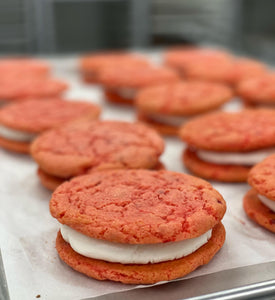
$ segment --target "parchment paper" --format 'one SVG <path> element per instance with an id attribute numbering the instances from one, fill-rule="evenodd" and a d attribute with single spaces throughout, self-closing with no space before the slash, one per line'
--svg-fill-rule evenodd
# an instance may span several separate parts
<path id="1" fill-rule="evenodd" d="M 139 286 L 108 282 L 102 282 L 91 279 L 73 270 L 59 260 L 55 248 L 55 238 L 59 227 L 57 221 L 50 216 L 47 205 L 52 194 L 40 185 L 36 172 L 36 165 L 29 156 L 12 153 L 0 148 L 0 243 L 11 300 L 35 299 L 40 294 L 40 299 L 61 300 L 73 300 L 97 296 L 135 288 Z M 222 194 L 227 203 L 227 211 L 223 222 L 226 228 L 227 234 L 225 245 L 209 264 L 200 268 L 184 278 L 189 278 L 232 268 L 273 261 L 275 260 L 275 235 L 248 220 L 242 208 L 242 197 L 249 188 L 248 184 L 227 184 L 213 183 L 214 187 Z M 102 119 L 135 120 L 135 115 L 132 108 L 108 104 L 104 102 L 101 91 L 98 87 L 83 85 L 76 71 L 76 59 L 71 57 L 48 59 L 55 68 L 54 75 L 67 80 L 72 85 L 71 90 L 67 93 L 67 97 L 73 99 L 83 99 L 101 104 L 103 108 Z M 167 169 L 180 172 L 187 172 L 181 162 L 181 156 L 184 146 L 182 142 L 175 138 L 166 138 L 166 150 L 162 157 Z M 228 105 L 227 109 L 238 109 L 238 102 Z M 160 56 L 152 56 L 156 61 Z"/>

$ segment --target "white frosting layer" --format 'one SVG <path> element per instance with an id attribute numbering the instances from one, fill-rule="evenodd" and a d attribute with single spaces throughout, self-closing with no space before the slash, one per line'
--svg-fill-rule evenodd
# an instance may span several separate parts
<path id="1" fill-rule="evenodd" d="M 244 165 L 246 165 L 250 166 L 260 162 L 261 161 L 268 156 L 275 153 L 275 148 L 268 148 L 270 149 L 266 149 L 248 152 L 243 153 L 223 152 L 208 151 L 204 150 L 199 150 L 196 152 L 198 157 L 207 162 L 210 162 L 220 164 Z"/>
<path id="2" fill-rule="evenodd" d="M 274 212 L 275 212 L 275 201 L 271 200 L 268 198 L 262 195 L 258 194 L 258 197 L 261 202 L 271 210 Z"/>
<path id="3" fill-rule="evenodd" d="M 33 140 L 37 135 L 33 133 L 29 133 L 21 131 L 8 128 L 2 125 L 0 125 L 0 136 L 7 139 L 22 142 L 29 142 Z"/>
<path id="4" fill-rule="evenodd" d="M 113 262 L 117 262 L 125 264 L 140 264 L 155 263 L 177 259 L 188 255 L 194 252 L 203 245 L 211 238 L 212 230 L 207 231 L 206 233 L 196 238 L 175 242 L 152 244 L 143 244 L 143 245 L 116 243 L 92 238 L 80 233 L 73 229 L 65 225 L 61 225 L 61 233 L 64 240 L 69 243 L 72 248 L 78 253 L 87 257 Z"/>
<path id="5" fill-rule="evenodd" d="M 128 100 L 134 100 L 134 99 L 136 95 L 137 90 L 132 88 L 121 88 L 117 89 L 114 89 L 113 92 L 114 92 L 119 95 L 119 96 Z"/>
<path id="6" fill-rule="evenodd" d="M 146 116 L 150 119 L 159 123 L 165 124 L 173 126 L 180 126 L 185 122 L 189 120 L 191 118 L 180 116 L 174 116 L 159 114 L 155 114 L 155 113 L 153 114 L 149 114 Z"/>

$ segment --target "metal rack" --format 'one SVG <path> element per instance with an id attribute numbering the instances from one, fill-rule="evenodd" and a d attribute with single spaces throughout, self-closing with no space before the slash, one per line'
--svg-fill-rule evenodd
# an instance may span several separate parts
<path id="1" fill-rule="evenodd" d="M 43 1 L 35 1 L 35 10 L 37 29 L 37 43 L 39 52 L 69 52 L 108 48 L 137 47 L 148 46 L 150 38 L 149 30 L 150 24 L 150 1 L 128 0 L 45 0 Z M 83 45 L 77 50 L 77 45 L 78 37 L 82 35 Z M 66 9 L 66 16 L 70 16 L 70 20 L 61 16 Z M 64 40 L 64 35 L 67 35 L 71 42 Z M 68 44 L 67 48 L 63 44 L 67 42 Z M 70 35 L 70 30 L 73 30 Z"/>
<path id="2" fill-rule="evenodd" d="M 33 23 L 32 12 L 32 0 L 1 0 L 0 3 L 0 51 L 7 53 L 20 53 L 33 52 L 35 48 L 34 41 Z"/>
<path id="3" fill-rule="evenodd" d="M 153 23 L 153 34 L 157 36 L 172 36 L 172 37 L 196 43 L 201 43 L 205 42 L 234 47 L 238 43 L 238 39 L 240 27 L 239 20 L 239 12 L 242 1 L 230 0 L 211 0 L 207 1 L 201 0 L 195 0 L 191 1 L 185 0 L 180 1 L 176 0 L 154 0 L 152 21 Z"/>

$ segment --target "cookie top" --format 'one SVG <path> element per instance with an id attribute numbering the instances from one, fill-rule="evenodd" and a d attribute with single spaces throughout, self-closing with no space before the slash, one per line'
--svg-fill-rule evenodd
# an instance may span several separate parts
<path id="1" fill-rule="evenodd" d="M 266 66 L 262 63 L 255 60 L 243 58 L 235 60 L 233 65 L 225 76 L 226 76 L 225 79 L 228 83 L 233 84 L 237 84 L 242 81 L 246 79 L 253 78 L 266 74 L 267 70 Z"/>
<path id="2" fill-rule="evenodd" d="M 154 113 L 154 112 L 166 114 L 179 115 L 187 116 L 204 112 L 218 107 L 229 100 L 233 95 L 232 90 L 228 87 L 221 84 L 206 82 L 191 82 L 179 82 L 150 87 L 140 90 L 136 99 L 136 104 L 139 110 Z"/>
<path id="3" fill-rule="evenodd" d="M 214 62 L 219 61 L 228 61 L 232 59 L 232 56 L 226 52 L 222 50 L 207 48 L 185 47 L 177 47 L 179 48 L 174 48 L 167 50 L 164 54 L 164 61 L 167 65 L 184 70 L 184 67 L 191 62 L 196 62 L 202 60 L 206 60 Z"/>
<path id="4" fill-rule="evenodd" d="M 24 77 L 16 77 L 0 78 L 0 100 L 17 100 L 31 98 L 40 98 L 56 96 L 66 90 L 68 86 L 65 82 L 58 80 L 46 78 L 41 78 L 30 76 Z"/>
<path id="5" fill-rule="evenodd" d="M 31 147 L 31 153 L 33 157 L 44 171 L 52 175 L 63 177 L 72 177 L 70 176 L 86 173 L 90 170 L 100 169 L 153 168 L 158 164 L 158 158 L 164 150 L 164 143 L 161 137 L 153 130 L 140 123 L 132 123 L 116 121 L 101 121 L 89 122 L 79 122 L 51 130 L 40 135 L 33 143 Z"/>
<path id="6" fill-rule="evenodd" d="M 232 60 L 215 59 L 211 59 L 209 60 L 204 58 L 200 58 L 195 61 L 191 61 L 187 64 L 186 65 L 184 69 L 184 74 L 187 78 L 191 79 L 213 81 L 222 82 L 226 82 L 227 80 L 228 72 L 230 72 L 233 63 Z"/>
<path id="7" fill-rule="evenodd" d="M 134 244 L 148 244 L 178 241 L 199 236 L 206 232 L 220 222 L 226 210 L 226 204 L 222 197 L 210 184 L 203 180 L 189 175 L 168 171 L 128 170 L 116 170 L 112 171 L 96 172 L 92 174 L 78 177 L 59 186 L 52 196 L 50 203 L 50 212 L 60 223 L 65 224 L 82 233 L 89 236 L 114 242 Z"/>
<path id="8" fill-rule="evenodd" d="M 103 68 L 112 66 L 118 68 L 122 66 L 123 65 L 148 65 L 149 63 L 145 58 L 140 55 L 122 52 L 104 52 L 102 53 L 97 53 L 83 56 L 80 60 L 80 69 L 85 72 L 96 72 Z"/>
<path id="9" fill-rule="evenodd" d="M 214 60 L 200 59 L 196 61 L 189 62 L 185 69 L 185 74 L 188 78 L 209 80 L 223 82 L 232 85 L 234 85 L 243 80 L 247 78 L 251 78 L 266 73 L 266 68 L 263 64 L 253 60 L 248 59 L 222 60 L 218 59 Z"/>
<path id="10" fill-rule="evenodd" d="M 99 82 L 109 88 L 119 88 L 121 87 L 138 88 L 165 83 L 174 82 L 179 80 L 178 74 L 173 70 L 164 67 L 150 66 L 128 66 L 124 65 L 119 68 L 115 67 L 110 67 L 102 69 L 98 74 L 98 78 Z"/>
<path id="11" fill-rule="evenodd" d="M 275 110 L 263 109 L 248 109 L 238 112 L 222 112 L 212 113 L 195 119 L 188 122 L 180 129 L 179 134 L 182 139 L 192 147 L 208 150 L 230 152 L 245 152 L 275 146 Z"/>
<path id="12" fill-rule="evenodd" d="M 271 155 L 256 165 L 250 170 L 248 178 L 248 183 L 260 194 L 265 196 L 270 199 L 275 201 L 275 191 L 274 187 L 275 169 L 275 155 Z"/>
<path id="13" fill-rule="evenodd" d="M 81 119 L 97 119 L 100 113 L 100 108 L 96 105 L 87 102 L 75 101 L 66 101 L 56 98 L 49 98 L 42 101 L 32 100 L 21 101 L 7 105 L 0 109 L 0 125 L 17 130 L 36 133 L 44 131 L 50 128 L 55 127 L 69 121 Z"/>
<path id="14" fill-rule="evenodd" d="M 4 58 L 0 59 L 0 78 L 2 77 L 13 76 L 24 76 L 28 75 L 39 76 L 44 76 L 49 74 L 50 68 L 48 64 L 47 63 L 40 60 L 30 58 L 18 57 L 16 58 Z"/>
<path id="15" fill-rule="evenodd" d="M 271 74 L 267 74 L 253 78 L 245 80 L 239 83 L 237 87 L 237 94 L 241 97 L 246 101 L 254 103 L 258 103 L 267 104 L 275 103 L 275 73 L 269 73 Z"/>

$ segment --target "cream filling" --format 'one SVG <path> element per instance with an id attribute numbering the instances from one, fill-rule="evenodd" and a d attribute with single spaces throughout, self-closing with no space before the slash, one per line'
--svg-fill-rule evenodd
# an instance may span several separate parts
<path id="1" fill-rule="evenodd" d="M 275 153 L 275 148 L 270 148 L 268 149 L 260 150 L 247 152 L 243 153 L 221 152 L 209 151 L 203 150 L 199 150 L 196 152 L 198 157 L 207 162 L 215 163 L 220 164 L 244 165 L 252 166 L 253 165 L 260 162 L 261 161 L 268 156 Z"/>
<path id="2" fill-rule="evenodd" d="M 116 93 L 116 94 L 125 99 L 130 100 L 134 100 L 135 96 L 136 96 L 137 90 L 133 88 L 120 88 L 116 89 L 113 89 L 112 92 Z"/>
<path id="3" fill-rule="evenodd" d="M 171 126 L 175 126 L 178 127 L 182 125 L 182 124 L 190 119 L 189 117 L 177 116 L 164 115 L 160 114 L 155 114 L 155 113 L 153 114 L 146 114 L 146 117 L 150 119 L 159 123 L 166 124 Z"/>
<path id="4" fill-rule="evenodd" d="M 140 264 L 157 263 L 177 259 L 188 255 L 194 252 L 207 242 L 211 238 L 212 230 L 207 231 L 206 233 L 198 237 L 177 242 L 150 244 L 130 244 L 116 243 L 89 237 L 65 225 L 61 225 L 61 233 L 64 240 L 69 243 L 72 248 L 78 253 L 86 257 L 125 264 Z"/>
<path id="5" fill-rule="evenodd" d="M 6 127 L 2 125 L 0 125 L 0 136 L 7 139 L 15 141 L 24 142 L 29 142 L 33 140 L 37 135 L 38 134 L 24 132 L 22 131 L 11 129 Z"/>
<path id="6" fill-rule="evenodd" d="M 271 200 L 268 198 L 262 195 L 258 194 L 258 197 L 261 202 L 271 210 L 274 212 L 275 212 L 275 201 Z"/>

